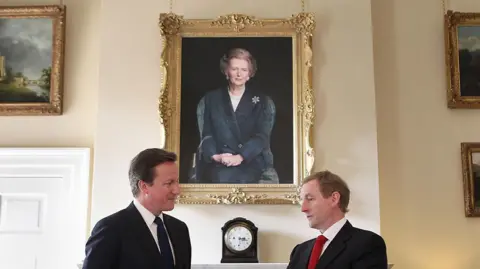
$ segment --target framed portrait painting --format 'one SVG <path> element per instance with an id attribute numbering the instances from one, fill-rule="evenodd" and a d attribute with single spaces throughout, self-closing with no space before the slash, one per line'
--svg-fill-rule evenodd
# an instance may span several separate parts
<path id="1" fill-rule="evenodd" d="M 465 215 L 468 217 L 480 217 L 480 142 L 474 143 L 461 143 L 462 170 L 463 178 L 464 200 L 465 208 Z"/>
<path id="2" fill-rule="evenodd" d="M 446 56 L 447 74 L 448 85 L 447 90 L 448 108 L 480 108 L 480 13 L 469 13 L 448 11 L 445 17 Z"/>
<path id="3" fill-rule="evenodd" d="M 0 116 L 7 115 L 62 115 L 63 85 L 64 46 L 65 24 L 65 6 L 50 5 L 52 6 L 45 6 L 0 7 Z"/>
<path id="4" fill-rule="evenodd" d="M 179 199 L 179 203 L 212 204 L 272 204 L 299 203 L 298 189 L 300 182 L 311 170 L 314 158 L 312 139 L 314 112 L 314 99 L 312 83 L 312 39 L 315 23 L 313 15 L 309 13 L 300 13 L 285 19 L 262 19 L 240 14 L 230 14 L 210 20 L 185 19 L 181 16 L 171 13 L 160 14 L 160 27 L 163 41 L 162 62 L 162 85 L 159 108 L 160 117 L 165 131 L 165 148 L 178 154 L 182 194 Z"/>

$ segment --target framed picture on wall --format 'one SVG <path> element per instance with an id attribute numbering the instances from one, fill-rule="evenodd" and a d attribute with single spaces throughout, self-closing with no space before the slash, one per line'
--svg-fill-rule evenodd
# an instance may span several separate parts
<path id="1" fill-rule="evenodd" d="M 464 200 L 465 206 L 465 215 L 468 217 L 480 217 L 480 143 L 466 143 L 461 143 L 462 170 L 463 178 Z"/>
<path id="2" fill-rule="evenodd" d="M 160 26 L 163 42 L 161 66 L 163 77 L 159 108 L 160 118 L 165 130 L 165 148 L 179 154 L 180 178 L 182 192 L 179 203 L 206 204 L 294 204 L 299 202 L 298 186 L 301 180 L 308 175 L 313 165 L 314 155 L 313 149 L 314 95 L 312 84 L 312 39 L 315 23 L 313 15 L 309 13 L 299 13 L 285 19 L 261 19 L 241 14 L 230 14 L 210 20 L 185 19 L 181 16 L 171 13 L 160 14 Z"/>
<path id="3" fill-rule="evenodd" d="M 480 13 L 469 13 L 448 11 L 445 17 L 446 59 L 447 71 L 447 99 L 449 108 L 480 108 Z"/>
<path id="4" fill-rule="evenodd" d="M 65 8 L 61 6 L 45 6 L 0 7 L 0 116 L 5 115 L 62 115 L 64 50 L 65 30 Z"/>

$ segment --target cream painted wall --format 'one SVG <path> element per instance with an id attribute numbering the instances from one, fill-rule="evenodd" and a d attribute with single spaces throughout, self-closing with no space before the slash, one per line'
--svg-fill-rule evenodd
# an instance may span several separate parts
<path id="1" fill-rule="evenodd" d="M 463 141 L 477 141 L 480 128 L 475 123 L 480 117 L 477 110 L 450 110 L 446 108 L 441 0 L 372 0 L 372 15 L 368 1 L 348 0 L 310 1 L 309 11 L 315 11 L 318 21 L 315 42 L 315 86 L 317 94 L 317 169 L 328 167 L 346 177 L 354 190 L 351 219 L 359 225 L 379 232 L 376 163 L 375 98 L 377 102 L 382 234 L 387 242 L 390 260 L 396 264 L 395 268 L 412 269 L 448 269 L 455 268 L 476 269 L 480 267 L 477 243 L 480 239 L 480 219 L 464 218 L 459 144 Z M 162 145 L 161 128 L 155 111 L 158 94 L 160 45 L 157 24 L 158 13 L 169 10 L 167 1 L 145 1 L 138 5 L 123 1 L 104 0 L 102 10 L 98 0 L 64 0 L 68 7 L 67 24 L 65 115 L 58 117 L 0 117 L 0 146 L 92 146 L 95 139 L 97 153 L 92 222 L 126 205 L 131 199 L 125 177 L 128 160 L 141 148 Z M 180 206 L 172 213 L 186 220 L 191 227 L 194 246 L 194 262 L 218 262 L 220 249 L 219 228 L 225 220 L 242 214 L 255 221 L 260 228 L 261 259 L 265 262 L 285 262 L 292 245 L 315 234 L 307 225 L 298 208 L 291 206 Z M 224 6 L 225 1 L 176 0 L 175 11 L 191 17 L 210 17 L 231 11 L 263 16 L 286 16 L 300 9 L 295 1 L 260 1 L 229 2 L 230 6 Z M 449 0 L 448 7 L 458 10 L 480 12 L 479 0 Z M 60 1 L 2 1 L 1 4 L 56 4 Z M 118 79 L 135 76 L 142 85 Z M 373 81 L 372 50 L 374 53 L 376 98 Z M 373 51 L 371 36 L 371 17 L 374 25 Z M 200 228 L 197 224 L 209 224 L 210 228 Z M 97 92 L 100 108 L 97 115 Z M 272 2 L 279 9 L 274 12 Z M 100 37 L 100 19 L 103 23 Z M 98 72 L 100 64 L 101 80 Z"/>
<path id="2" fill-rule="evenodd" d="M 0 117 L 1 134 L 0 139 L 0 146 L 30 147 L 43 146 L 71 146 L 92 147 L 94 142 L 94 132 L 97 108 L 99 43 L 98 31 L 100 4 L 99 0 L 64 0 L 63 3 L 67 6 L 66 27 L 65 69 L 64 96 L 64 116 L 39 117 L 35 116 L 27 117 Z M 37 5 L 60 4 L 59 0 L 19 0 L 15 1 L 0 1 L 0 5 Z"/>
<path id="3" fill-rule="evenodd" d="M 308 10 L 315 12 L 318 22 L 315 40 L 315 85 L 317 96 L 317 169 L 328 168 L 345 176 L 354 191 L 351 218 L 355 224 L 379 232 L 376 141 L 376 121 L 378 125 L 382 234 L 387 242 L 390 260 L 396 264 L 395 268 L 449 268 L 480 268 L 476 244 L 480 239 L 479 219 L 464 218 L 460 160 L 460 141 L 477 141 L 480 128 L 471 123 L 480 119 L 476 110 L 450 110 L 446 108 L 441 0 L 372 0 L 372 12 L 368 1 L 348 0 L 309 1 Z M 126 176 L 128 160 L 143 147 L 161 146 L 163 140 L 156 110 L 160 81 L 159 70 L 160 42 L 157 25 L 158 13 L 168 11 L 168 1 L 151 1 L 136 5 L 126 1 L 105 0 L 102 4 L 94 0 L 64 0 L 67 5 L 67 47 L 66 56 L 65 115 L 60 117 L 0 117 L 0 146 L 92 146 L 95 140 L 96 159 L 92 222 L 126 205 L 130 199 Z M 195 263 L 218 262 L 220 249 L 219 228 L 226 220 L 239 215 L 252 219 L 260 228 L 260 257 L 263 262 L 286 262 L 293 244 L 315 235 L 296 206 L 179 206 L 172 213 L 186 221 L 191 226 Z M 284 0 L 281 5 L 276 0 L 233 2 L 227 7 L 222 0 L 207 0 L 198 5 L 196 0 L 175 0 L 175 12 L 198 18 L 208 18 L 228 12 L 239 12 L 268 17 L 284 17 L 300 10 L 297 2 Z M 449 0 L 448 7 L 458 10 L 480 12 L 478 0 Z M 8 4 L 55 4 L 60 1 L 8 1 Z M 119 80 L 135 75 L 142 84 Z M 372 18 L 374 27 L 373 44 L 371 34 Z M 272 3 L 276 3 L 277 11 L 270 8 Z M 207 224 L 208 228 L 201 228 L 197 224 Z M 375 121 L 375 99 L 378 113 Z"/>
<path id="4" fill-rule="evenodd" d="M 449 110 L 446 105 L 446 89 L 442 7 L 441 0 L 372 0 L 374 29 L 375 75 L 377 99 L 379 155 L 381 185 L 381 215 L 382 233 L 389 247 L 389 255 L 396 268 L 409 269 L 450 269 L 454 268 L 473 269 L 480 268 L 480 252 L 478 245 L 480 238 L 480 219 L 464 218 L 463 194 L 461 173 L 460 142 L 479 142 L 480 126 L 480 115 L 478 110 Z M 459 11 L 480 12 L 480 0 L 452 0 L 447 2 L 447 7 Z"/>
<path id="5" fill-rule="evenodd" d="M 380 232 L 378 172 L 372 35 L 370 1 L 346 0 L 311 1 L 308 10 L 316 14 L 318 25 L 314 42 L 315 77 L 314 82 L 317 95 L 316 146 L 317 170 L 327 168 L 344 176 L 353 190 L 350 220 L 357 226 Z M 160 70 L 159 63 L 161 47 L 158 25 L 159 12 L 168 12 L 168 1 L 151 1 L 103 0 L 101 9 L 100 70 L 97 125 L 95 129 L 95 166 L 93 191 L 92 224 L 107 215 L 128 205 L 131 199 L 127 176 L 128 162 L 135 154 L 147 147 L 161 147 L 163 142 L 162 132 L 157 113 L 157 103 L 160 86 Z M 291 250 L 295 244 L 313 237 L 317 233 L 309 228 L 306 221 L 298 206 L 200 206 L 180 205 L 171 213 L 184 220 L 190 226 L 193 248 L 193 263 L 219 263 L 221 256 L 221 227 L 225 221 L 237 216 L 244 216 L 252 220 L 260 229 L 260 262 L 287 262 Z M 209 0 L 175 0 L 174 11 L 188 18 L 210 18 L 227 13 L 234 12 L 266 17 L 287 17 L 300 10 L 300 1 L 254 0 L 239 1 Z"/>

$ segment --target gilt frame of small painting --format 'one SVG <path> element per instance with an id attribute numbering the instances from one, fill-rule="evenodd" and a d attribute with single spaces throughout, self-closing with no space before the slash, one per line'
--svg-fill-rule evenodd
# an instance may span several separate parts
<path id="1" fill-rule="evenodd" d="M 447 86 L 447 103 L 449 108 L 472 108 L 476 109 L 480 108 L 480 13 L 471 13 L 448 11 L 445 15 L 445 31 Z"/>
<path id="2" fill-rule="evenodd" d="M 65 33 L 65 23 L 66 7 L 57 5 L 48 5 L 44 6 L 30 6 L 0 7 L 0 116 L 19 116 L 36 115 L 40 116 L 59 115 L 63 114 L 63 85 Z"/>
<path id="3" fill-rule="evenodd" d="M 465 142 L 461 144 L 462 175 L 463 177 L 464 205 L 465 215 L 467 217 L 480 217 L 480 142 L 475 143 Z"/>

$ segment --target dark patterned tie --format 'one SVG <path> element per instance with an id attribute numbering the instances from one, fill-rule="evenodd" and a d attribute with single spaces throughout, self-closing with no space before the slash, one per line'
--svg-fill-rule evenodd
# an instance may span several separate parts
<path id="1" fill-rule="evenodd" d="M 161 253 L 162 261 L 166 269 L 173 269 L 174 267 L 173 257 L 169 242 L 168 235 L 165 229 L 162 219 L 158 217 L 156 217 L 154 222 L 157 224 L 157 235 Z"/>

